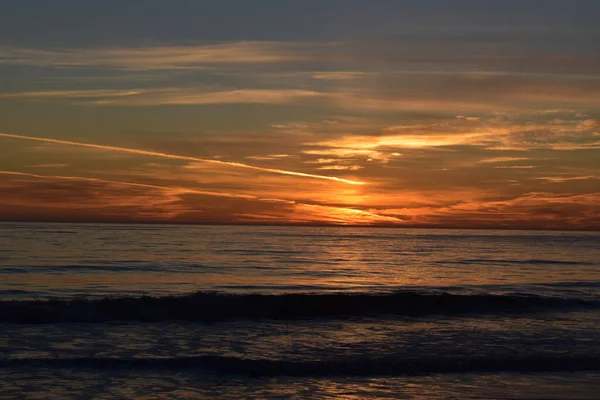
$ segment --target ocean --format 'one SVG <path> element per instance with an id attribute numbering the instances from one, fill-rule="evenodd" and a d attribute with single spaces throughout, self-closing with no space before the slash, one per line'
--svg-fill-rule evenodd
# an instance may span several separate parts
<path id="1" fill-rule="evenodd" d="M 404 229 L 333 227 L 184 226 L 157 225 L 0 223 L 0 398 L 87 399 L 289 398 L 398 399 L 597 399 L 600 395 L 600 233 L 586 232 Z"/>

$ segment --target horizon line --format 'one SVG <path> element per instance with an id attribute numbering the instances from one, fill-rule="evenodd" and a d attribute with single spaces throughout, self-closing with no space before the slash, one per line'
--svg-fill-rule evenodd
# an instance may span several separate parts
<path id="1" fill-rule="evenodd" d="M 170 226 L 238 226 L 243 227 L 247 226 L 270 227 L 292 227 L 353 228 L 374 228 L 397 229 L 425 229 L 429 230 L 433 229 L 450 230 L 481 230 L 518 231 L 581 232 L 600 233 L 600 227 L 596 228 L 571 228 L 567 227 L 557 228 L 531 227 L 514 227 L 500 226 L 496 227 L 474 226 L 461 227 L 450 225 L 410 225 L 388 224 L 348 224 L 299 222 L 301 223 L 287 222 L 268 223 L 263 221 L 251 222 L 228 222 L 220 221 L 216 222 L 180 221 L 164 221 L 158 220 L 150 221 L 127 221 L 107 220 L 103 221 L 81 220 L 44 220 L 34 219 L 30 220 L 24 219 L 0 219 L 0 224 L 7 223 L 42 224 L 54 224 L 109 225 L 155 225 Z"/>

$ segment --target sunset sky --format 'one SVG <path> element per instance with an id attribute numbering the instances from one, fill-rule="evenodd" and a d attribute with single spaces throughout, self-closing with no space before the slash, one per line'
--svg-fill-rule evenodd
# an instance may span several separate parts
<path id="1" fill-rule="evenodd" d="M 302 0 L 140 1 L 21 0 L 0 2 L 0 220 L 45 221 L 289 224 L 323 224 L 484 228 L 600 229 L 600 0 L 428 0 L 414 1 Z"/>

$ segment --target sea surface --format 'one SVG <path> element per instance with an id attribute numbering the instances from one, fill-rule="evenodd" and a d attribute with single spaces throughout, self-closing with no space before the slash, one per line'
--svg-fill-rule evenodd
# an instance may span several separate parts
<path id="1" fill-rule="evenodd" d="M 596 399 L 600 397 L 600 233 L 579 232 L 349 228 L 0 223 L 0 399 L 84 399 L 297 398 L 386 399 Z"/>

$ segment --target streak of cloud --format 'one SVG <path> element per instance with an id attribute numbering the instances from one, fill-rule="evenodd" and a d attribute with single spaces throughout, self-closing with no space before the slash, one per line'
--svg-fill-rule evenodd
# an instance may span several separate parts
<path id="1" fill-rule="evenodd" d="M 307 211 L 337 222 L 366 224 L 381 222 L 403 222 L 397 217 L 381 215 L 373 211 L 369 211 L 352 208 L 335 206 L 323 204 L 315 204 L 299 202 L 293 200 L 274 198 L 261 198 L 256 196 L 223 192 L 208 191 L 182 187 L 175 187 L 159 185 L 110 180 L 98 178 L 74 176 L 50 175 L 46 175 L 27 173 L 15 171 L 0 170 L 0 175 L 18 176 L 39 179 L 89 182 L 159 190 L 164 191 L 172 195 L 194 194 L 241 199 L 255 201 L 270 203 L 280 203 L 294 206 L 297 212 L 305 212 Z"/>
<path id="2" fill-rule="evenodd" d="M 72 90 L 8 93 L 0 94 L 0 99 L 48 100 L 54 99 L 72 100 L 81 103 L 102 106 L 139 106 L 180 105 L 236 104 L 287 104 L 311 98 L 326 98 L 327 94 L 309 90 L 281 89 L 277 90 L 257 89 L 246 89 L 222 91 L 207 91 L 203 89 L 160 88 L 153 89 L 109 90 L 102 89 L 94 90 Z"/>
<path id="3" fill-rule="evenodd" d="M 325 156 L 339 156 L 364 155 L 396 149 L 416 149 L 458 146 L 479 146 L 491 150 L 519 150 L 542 149 L 565 150 L 594 149 L 599 147 L 598 134 L 598 121 L 594 119 L 583 120 L 554 120 L 543 123 L 522 122 L 494 115 L 477 121 L 465 121 L 461 119 L 422 125 L 393 126 L 382 129 L 374 129 L 373 134 L 343 134 L 323 140 L 304 143 L 311 148 L 303 153 Z M 529 157 L 499 157 L 495 158 L 484 158 L 478 163 L 494 163 L 520 161 Z"/>
<path id="4" fill-rule="evenodd" d="M 49 49 L 15 48 L 7 47 L 0 49 L 0 63 L 23 65 L 32 65 L 46 67 L 100 67 L 129 70 L 197 69 L 222 64 L 232 64 L 275 63 L 300 60 L 307 58 L 302 50 L 308 46 L 313 47 L 322 47 L 328 44 L 239 41 L 241 42 L 218 43 L 184 46 L 156 46 L 131 48 L 123 47 L 118 48 L 70 49 Z"/>
<path id="5" fill-rule="evenodd" d="M 98 178 L 73 176 L 51 175 L 44 175 L 27 173 L 12 171 L 0 170 L 0 174 L 6 175 L 20 176 L 41 179 L 45 179 L 93 182 L 135 187 L 163 190 L 178 194 L 196 194 L 222 197 L 226 197 L 253 200 L 260 200 L 258 197 L 247 195 L 222 192 L 208 191 L 176 187 L 172 187 L 157 185 L 129 182 L 109 180 Z"/>
<path id="6" fill-rule="evenodd" d="M 364 182 L 346 179 L 332 176 L 312 174 L 271 168 L 265 168 L 247 164 L 200 158 L 196 157 L 178 155 L 160 152 L 147 151 L 145 150 L 120 147 L 70 141 L 39 137 L 2 133 L 0 133 L 0 137 L 34 141 L 98 149 L 103 150 L 141 155 L 196 162 L 207 163 L 224 166 L 250 169 L 258 171 L 284 175 L 327 180 L 354 185 L 362 185 L 366 183 Z"/>
<path id="7" fill-rule="evenodd" d="M 0 98 L 4 98 L 8 99 L 15 98 L 38 99 L 63 98 L 67 99 L 106 98 L 137 95 L 143 92 L 140 90 L 119 90 L 97 89 L 95 90 L 66 90 L 44 91 L 9 93 L 0 94 Z"/>
<path id="8" fill-rule="evenodd" d="M 306 61 L 323 62 L 332 65 L 399 65 L 410 71 L 417 70 L 430 71 L 432 65 L 443 65 L 448 68 L 474 70 L 468 66 L 478 65 L 479 69 L 494 71 L 499 68 L 512 69 L 516 63 L 524 70 L 545 72 L 554 67 L 574 69 L 584 72 L 594 71 L 600 63 L 597 53 L 582 53 L 578 54 L 559 52 L 534 53 L 512 52 L 496 52 L 485 49 L 457 52 L 457 48 L 447 41 L 446 46 L 453 47 L 455 51 L 442 51 L 436 46 L 431 46 L 431 42 L 418 42 L 411 36 L 411 43 L 406 43 L 400 48 L 391 41 L 377 46 L 377 51 L 373 51 L 372 45 L 369 41 L 342 42 L 238 41 L 179 45 L 173 44 L 130 47 L 62 48 L 29 48 L 5 46 L 0 48 L 0 64 L 31 65 L 42 67 L 91 67 L 112 69 L 146 71 L 153 70 L 203 70 L 225 65 L 275 64 Z M 348 79 L 354 71 L 330 73 L 316 71 L 316 79 Z M 443 41 L 448 39 L 438 38 Z"/>
<path id="9" fill-rule="evenodd" d="M 559 176 L 549 176 L 534 178 L 533 179 L 542 181 L 545 183 L 562 183 L 571 181 L 588 180 L 600 179 L 600 175 L 587 175 L 583 176 L 567 176 L 563 177 Z"/>
<path id="10" fill-rule="evenodd" d="M 530 158 L 524 157 L 492 157 L 488 158 L 485 158 L 478 161 L 480 163 L 501 163 L 506 162 L 523 161 L 530 160 Z"/>
<path id="11" fill-rule="evenodd" d="M 69 164 L 61 163 L 58 163 L 54 164 L 37 164 L 24 166 L 27 168 L 64 168 L 69 166 Z"/>

